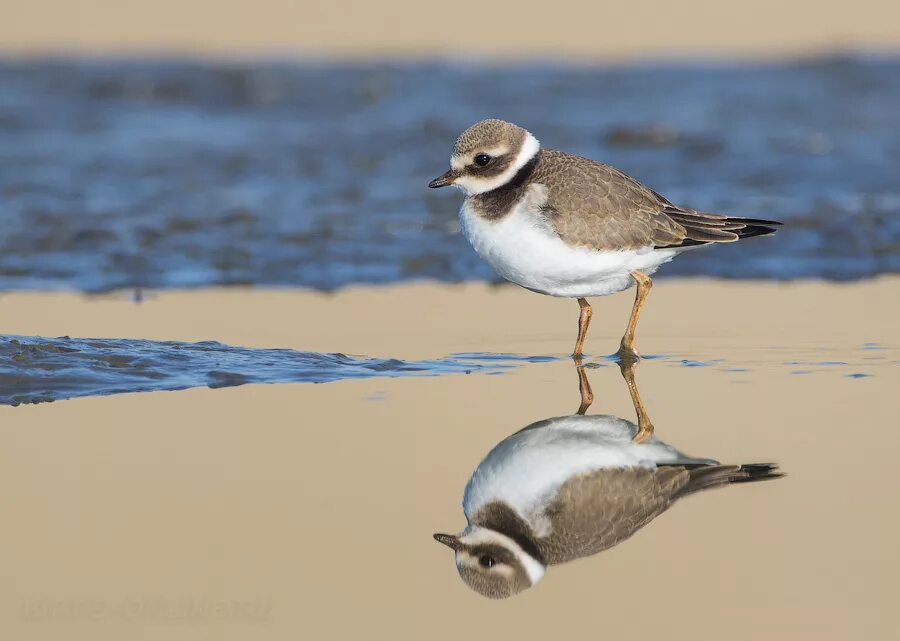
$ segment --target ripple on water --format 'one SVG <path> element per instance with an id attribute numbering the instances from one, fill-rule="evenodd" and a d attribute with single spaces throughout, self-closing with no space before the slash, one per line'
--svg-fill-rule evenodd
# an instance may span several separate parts
<path id="1" fill-rule="evenodd" d="M 359 357 L 336 353 L 301 352 L 288 349 L 256 349 L 231 346 L 212 341 L 193 343 L 124 339 L 46 338 L 42 337 L 0 336 L 0 403 L 13 405 L 44 402 L 82 396 L 104 395 L 117 393 L 183 389 L 201 386 L 219 388 L 253 383 L 328 382 L 346 379 L 466 373 L 477 371 L 500 372 L 523 362 L 535 362 L 540 357 L 518 357 L 511 355 L 476 354 L 455 355 L 444 359 L 415 361 Z"/>
<path id="2" fill-rule="evenodd" d="M 334 353 L 305 352 L 288 349 L 258 349 L 232 346 L 212 341 L 191 343 L 134 339 L 54 338 L 0 335 L 0 404 L 30 404 L 83 396 L 202 387 L 219 388 L 255 383 L 321 383 L 349 379 L 479 373 L 500 375 L 522 366 L 572 361 L 569 355 L 528 355 L 482 352 L 457 353 L 441 359 L 408 361 L 394 358 L 373 358 Z M 842 368 L 850 366 L 842 361 L 762 359 L 755 353 L 750 355 L 754 370 L 767 367 L 787 367 L 791 375 L 840 375 L 850 379 L 869 378 L 885 367 L 897 365 L 898 361 L 860 361 L 848 372 Z M 689 358 L 684 355 L 666 354 L 644 358 L 671 366 L 718 371 L 733 376 L 751 371 L 743 359 Z M 580 365 L 589 368 L 605 367 L 619 361 L 616 354 L 585 359 Z M 369 400 L 384 398 L 376 395 Z"/>

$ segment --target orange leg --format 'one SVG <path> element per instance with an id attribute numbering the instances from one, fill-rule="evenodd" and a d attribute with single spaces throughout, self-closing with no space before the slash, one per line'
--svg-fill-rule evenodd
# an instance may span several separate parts
<path id="1" fill-rule="evenodd" d="M 579 382 L 579 389 L 581 400 L 577 413 L 579 415 L 584 415 L 593 402 L 594 398 L 590 383 L 583 366 L 580 358 L 576 358 L 576 366 Z"/>
<path id="2" fill-rule="evenodd" d="M 578 334 L 574 351 L 572 357 L 579 360 L 583 354 L 583 347 L 586 335 L 592 316 L 592 309 L 586 298 L 577 298 L 580 308 L 580 314 L 578 324 Z"/>
<path id="3" fill-rule="evenodd" d="M 646 298 L 652 286 L 651 278 L 639 271 L 632 271 L 631 275 L 637 283 L 635 300 L 627 328 L 620 345 L 620 354 L 624 353 L 634 355 L 638 353 L 634 350 L 635 332 L 641 310 L 644 304 Z"/>
<path id="4" fill-rule="evenodd" d="M 634 370 L 639 360 L 632 358 L 627 358 L 620 361 L 620 369 L 629 391 L 637 417 L 638 423 L 638 430 L 632 440 L 637 443 L 642 443 L 648 440 L 654 434 L 654 427 L 650 419 L 640 396 L 634 375 Z"/>

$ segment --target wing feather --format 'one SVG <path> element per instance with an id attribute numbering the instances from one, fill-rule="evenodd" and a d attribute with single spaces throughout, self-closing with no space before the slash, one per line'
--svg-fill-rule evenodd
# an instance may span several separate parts
<path id="1" fill-rule="evenodd" d="M 625 540 L 668 508 L 680 489 L 686 486 L 690 480 L 690 474 L 685 468 L 675 466 L 658 469 L 640 468 L 605 469 L 573 477 L 561 487 L 547 513 L 552 526 L 551 534 L 537 542 L 542 554 L 549 563 L 561 563 L 605 550 Z"/>
<path id="2" fill-rule="evenodd" d="M 608 251 L 625 249 L 686 247 L 709 243 L 733 242 L 748 237 L 771 234 L 780 223 L 768 220 L 733 217 L 706 213 L 676 206 L 662 196 L 616 168 L 582 157 L 554 150 L 542 150 L 531 180 L 547 187 L 547 197 L 543 209 L 549 223 L 562 240 L 570 245 Z"/>
<path id="3" fill-rule="evenodd" d="M 701 491 L 731 484 L 777 479 L 783 476 L 773 463 L 740 465 L 698 464 L 667 465 L 656 468 L 608 468 L 572 477 L 559 490 L 546 514 L 551 524 L 551 534 L 537 541 L 537 548 L 548 563 L 561 563 L 600 552 L 625 540 L 664 511 L 677 499 Z"/>

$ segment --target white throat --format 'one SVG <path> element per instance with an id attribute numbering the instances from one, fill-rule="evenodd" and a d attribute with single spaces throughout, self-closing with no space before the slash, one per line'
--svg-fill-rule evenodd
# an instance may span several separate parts
<path id="1" fill-rule="evenodd" d="M 459 537 L 462 542 L 468 544 L 491 543 L 499 544 L 511 551 L 522 564 L 533 587 L 543 576 L 546 568 L 536 559 L 522 549 L 520 545 L 511 538 L 495 530 L 475 525 L 469 525 Z"/>
<path id="2" fill-rule="evenodd" d="M 527 163 L 533 159 L 540 149 L 540 143 L 531 133 L 526 131 L 525 139 L 514 161 L 502 174 L 489 178 L 483 178 L 472 176 L 463 176 L 455 180 L 454 185 L 461 189 L 469 196 L 480 194 L 499 188 L 509 182 Z"/>

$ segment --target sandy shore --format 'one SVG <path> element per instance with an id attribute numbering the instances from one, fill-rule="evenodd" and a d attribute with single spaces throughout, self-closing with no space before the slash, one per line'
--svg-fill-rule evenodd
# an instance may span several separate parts
<path id="1" fill-rule="evenodd" d="M 862 48 L 896 49 L 900 46 L 899 5 L 881 0 L 823 4 L 812 0 L 761 0 L 750 5 L 692 0 L 678 3 L 644 2 L 618 3 L 575 0 L 538 4 L 465 0 L 425 7 L 411 0 L 363 1 L 324 3 L 266 0 L 254 3 L 160 0 L 150 3 L 124 3 L 111 0 L 84 0 L 78 3 L 0 1 L 0 48 L 8 52 L 43 53 L 76 50 L 91 52 L 162 52 L 201 55 L 303 55 L 363 58 L 370 56 L 551 57 L 616 60 L 626 58 L 664 57 L 673 53 L 692 56 L 715 55 L 768 57 Z"/>
<path id="2" fill-rule="evenodd" d="M 653 291 L 639 337 L 643 350 L 724 361 L 709 367 L 682 367 L 677 360 L 647 360 L 637 370 L 638 383 L 660 437 L 690 453 L 731 462 L 777 461 L 789 478 L 759 486 L 735 487 L 684 500 L 629 541 L 594 558 L 552 569 L 537 588 L 503 603 L 481 599 L 461 585 L 447 551 L 431 540 L 431 532 L 462 529 L 461 490 L 476 464 L 496 442 L 532 421 L 574 412 L 579 398 L 571 362 L 530 364 L 503 375 L 350 381 L 321 385 L 264 385 L 80 399 L 19 408 L 0 407 L 0 502 L 4 507 L 0 624 L 9 638 L 28 639 L 437 639 L 459 640 L 476 631 L 496 639 L 607 636 L 618 639 L 756 639 L 763 628 L 778 638 L 829 640 L 890 637 L 900 529 L 898 485 L 889 480 L 900 438 L 895 428 L 900 371 L 896 349 L 900 278 L 887 277 L 855 284 L 661 281 Z M 476 350 L 560 353 L 570 348 L 576 309 L 572 301 L 556 301 L 515 289 L 424 284 L 320 294 L 305 292 L 208 291 L 159 293 L 139 306 L 122 297 L 91 298 L 65 294 L 7 294 L 0 297 L 0 331 L 5 333 L 128 336 L 340 351 L 413 358 Z M 597 399 L 590 412 L 635 418 L 617 367 L 608 364 L 589 371 Z M 597 300 L 590 352 L 611 352 L 624 323 L 630 295 Z M 846 362 L 847 366 L 819 366 L 797 376 L 792 360 Z M 868 378 L 847 377 L 862 369 Z"/>
<path id="3" fill-rule="evenodd" d="M 527 354 L 570 354 L 579 310 L 574 301 L 537 295 L 514 286 L 477 283 L 458 285 L 423 283 L 374 288 L 347 288 L 332 294 L 311 291 L 235 289 L 148 292 L 144 302 L 134 304 L 127 293 L 91 297 L 75 293 L 0 293 L 0 333 L 24 335 L 131 338 L 192 341 L 212 340 L 248 347 L 273 347 L 410 359 L 439 357 L 458 352 L 511 352 Z M 900 277 L 887 276 L 867 281 L 848 283 L 805 281 L 783 283 L 690 279 L 657 281 L 642 315 L 638 338 L 641 349 L 647 353 L 713 351 L 718 343 L 752 347 L 815 346 L 825 339 L 851 345 L 895 339 L 896 319 L 900 311 Z M 594 318 L 587 345 L 588 352 L 597 355 L 615 352 L 631 308 L 632 291 L 594 300 Z"/>

